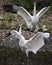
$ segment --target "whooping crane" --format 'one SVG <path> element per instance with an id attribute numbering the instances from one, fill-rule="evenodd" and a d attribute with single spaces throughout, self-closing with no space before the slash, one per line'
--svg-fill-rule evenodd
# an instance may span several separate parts
<path id="1" fill-rule="evenodd" d="M 22 26 L 20 26 L 19 32 L 15 30 L 10 31 L 9 35 L 7 36 L 12 35 L 17 38 L 19 39 L 19 45 L 22 51 L 24 52 L 25 49 L 26 56 L 27 54 L 27 57 L 29 52 L 33 52 L 35 55 L 37 51 L 45 44 L 44 41 L 44 37 L 47 38 L 50 36 L 48 35 L 48 36 L 44 36 L 46 35 L 49 33 L 45 33 L 45 35 L 44 34 L 43 32 L 38 32 L 35 34 L 33 35 L 35 36 L 33 36 L 29 39 L 27 41 L 21 33 L 21 30 Z"/>
<path id="2" fill-rule="evenodd" d="M 36 3 L 34 1 L 34 11 L 33 16 L 24 8 L 21 6 L 20 6 L 12 5 L 14 6 L 10 5 L 12 6 L 8 5 L 5 5 L 3 6 L 4 10 L 9 12 L 13 12 L 20 16 L 22 16 L 22 17 L 25 21 L 27 26 L 31 31 L 33 27 L 34 28 L 38 31 L 39 27 L 38 28 L 38 23 L 41 16 L 48 11 L 51 6 L 46 7 L 42 8 L 36 15 Z M 10 6 L 11 8 L 8 7 Z"/>

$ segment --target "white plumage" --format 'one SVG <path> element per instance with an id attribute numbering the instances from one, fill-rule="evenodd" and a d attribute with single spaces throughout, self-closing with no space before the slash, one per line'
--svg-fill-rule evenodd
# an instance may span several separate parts
<path id="1" fill-rule="evenodd" d="M 36 53 L 44 44 L 43 33 L 41 32 L 37 32 L 39 33 L 33 34 L 35 35 L 28 40 L 27 41 L 21 33 L 21 28 L 20 28 L 18 33 L 16 30 L 12 30 L 11 33 L 13 36 L 19 39 L 19 45 L 22 51 L 24 52 L 24 49 L 27 55 L 27 57 L 29 52 L 33 52 L 35 55 Z"/>
<path id="2" fill-rule="evenodd" d="M 26 40 L 22 34 L 21 33 L 22 24 L 21 26 L 20 24 L 19 29 L 20 27 L 19 32 L 15 30 L 10 31 L 10 33 L 6 35 L 8 35 L 8 36 L 12 34 L 13 36 L 19 39 L 19 45 L 22 51 L 26 53 L 27 57 L 29 52 L 33 52 L 35 55 L 36 53 L 45 43 L 44 42 L 44 38 L 49 38 L 50 36 L 50 34 L 48 33 L 38 32 L 31 37 L 30 39 Z"/>
<path id="3" fill-rule="evenodd" d="M 28 28 L 32 29 L 33 27 L 37 29 L 36 26 L 37 25 L 38 25 L 39 20 L 41 16 L 49 10 L 50 6 L 42 8 L 36 15 L 36 3 L 34 3 L 34 12 L 33 16 L 31 15 L 30 14 L 26 9 L 20 6 L 18 6 L 14 5 L 13 8 L 15 10 L 17 10 L 17 15 L 18 15 L 22 16 L 26 23 Z"/>
<path id="4" fill-rule="evenodd" d="M 42 33 L 43 37 L 45 38 L 49 38 L 50 36 L 50 34 L 48 33 Z"/>
<path id="5" fill-rule="evenodd" d="M 17 13 L 17 15 L 22 16 L 22 17 L 25 21 L 27 26 L 30 30 L 33 28 L 35 28 L 38 32 L 39 26 L 38 28 L 38 23 L 41 16 L 48 11 L 51 6 L 45 7 L 41 9 L 37 14 L 36 11 L 36 3 L 34 1 L 34 11 L 33 16 L 24 8 L 22 6 L 10 5 L 4 5 L 3 8 L 6 12 L 10 12 Z"/>

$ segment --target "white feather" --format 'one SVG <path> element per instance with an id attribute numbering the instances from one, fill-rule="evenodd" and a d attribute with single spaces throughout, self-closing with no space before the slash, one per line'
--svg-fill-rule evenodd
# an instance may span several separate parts
<path id="1" fill-rule="evenodd" d="M 49 7 L 45 7 L 40 10 L 37 14 L 37 17 L 40 18 L 43 14 L 47 12 L 51 6 L 47 6 Z"/>
<path id="2" fill-rule="evenodd" d="M 15 37 L 19 39 L 19 45 L 22 51 L 25 52 L 23 51 L 25 48 L 25 51 L 28 57 L 28 54 L 30 51 L 34 53 L 35 54 L 44 44 L 44 42 L 43 37 L 41 32 L 39 32 L 33 35 L 35 36 L 32 37 L 28 40 L 25 39 L 23 35 L 19 32 L 16 31 L 16 30 L 12 30 L 14 31 L 11 31 L 11 34 Z"/>
<path id="3" fill-rule="evenodd" d="M 49 38 L 50 37 L 50 33 L 42 33 L 43 37 L 45 38 Z"/>
<path id="4" fill-rule="evenodd" d="M 42 8 L 36 15 L 36 3 L 34 3 L 34 12 L 33 16 L 31 15 L 30 14 L 26 9 L 20 6 L 18 6 L 13 7 L 15 10 L 15 7 L 16 7 L 17 11 L 17 15 L 22 16 L 22 17 L 25 21 L 27 25 L 28 28 L 32 29 L 34 27 L 35 29 L 37 24 L 38 26 L 39 19 L 41 16 L 49 10 L 50 6 Z"/>
<path id="5" fill-rule="evenodd" d="M 25 50 L 27 57 L 29 53 L 29 52 L 33 52 L 35 55 L 39 49 L 45 44 L 44 42 L 44 38 L 46 38 L 50 37 L 50 34 L 48 33 L 38 32 L 31 37 L 30 39 L 26 40 L 22 34 L 21 35 L 21 30 L 22 26 L 21 25 L 18 33 L 16 30 L 11 31 L 11 34 L 15 37 L 19 39 L 19 45 L 22 51 L 24 52 L 24 50 Z"/>
<path id="6" fill-rule="evenodd" d="M 18 8 L 17 15 L 18 15 L 22 16 L 26 23 L 28 27 L 31 26 L 31 16 L 29 12 L 25 9 L 23 7 L 19 6 Z"/>

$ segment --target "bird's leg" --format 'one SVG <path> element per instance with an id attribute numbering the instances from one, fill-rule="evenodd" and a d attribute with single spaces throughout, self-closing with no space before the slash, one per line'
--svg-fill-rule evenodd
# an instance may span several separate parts
<path id="1" fill-rule="evenodd" d="M 26 65 L 28 65 L 28 59 L 29 61 L 28 56 L 28 51 L 26 49 Z"/>
<path id="2" fill-rule="evenodd" d="M 31 37 L 31 28 L 29 34 Z"/>
<path id="3" fill-rule="evenodd" d="M 29 60 L 27 56 L 26 59 L 27 62 L 26 65 L 28 65 L 29 61 L 27 60 Z"/>
<path id="4" fill-rule="evenodd" d="M 34 33 L 37 33 L 39 29 L 39 26 L 37 24 L 36 27 L 34 31 Z"/>

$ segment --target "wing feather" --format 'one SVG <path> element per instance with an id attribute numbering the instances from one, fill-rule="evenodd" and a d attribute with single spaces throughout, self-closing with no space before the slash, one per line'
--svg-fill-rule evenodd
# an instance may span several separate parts
<path id="1" fill-rule="evenodd" d="M 22 16 L 25 21 L 27 25 L 27 26 L 31 25 L 31 16 L 29 12 L 24 8 L 20 6 L 19 6 L 17 11 L 17 15 L 18 15 Z"/>
<path id="2" fill-rule="evenodd" d="M 31 41 L 28 42 L 27 47 L 28 47 L 27 50 L 29 50 L 35 53 L 44 45 L 44 41 L 42 36 L 41 33 L 39 33 L 35 35 L 34 36 L 31 40 Z"/>
<path id="3" fill-rule="evenodd" d="M 40 10 L 37 14 L 37 17 L 40 18 L 43 14 L 47 12 L 51 6 L 47 6 L 49 7 L 45 7 Z"/>

